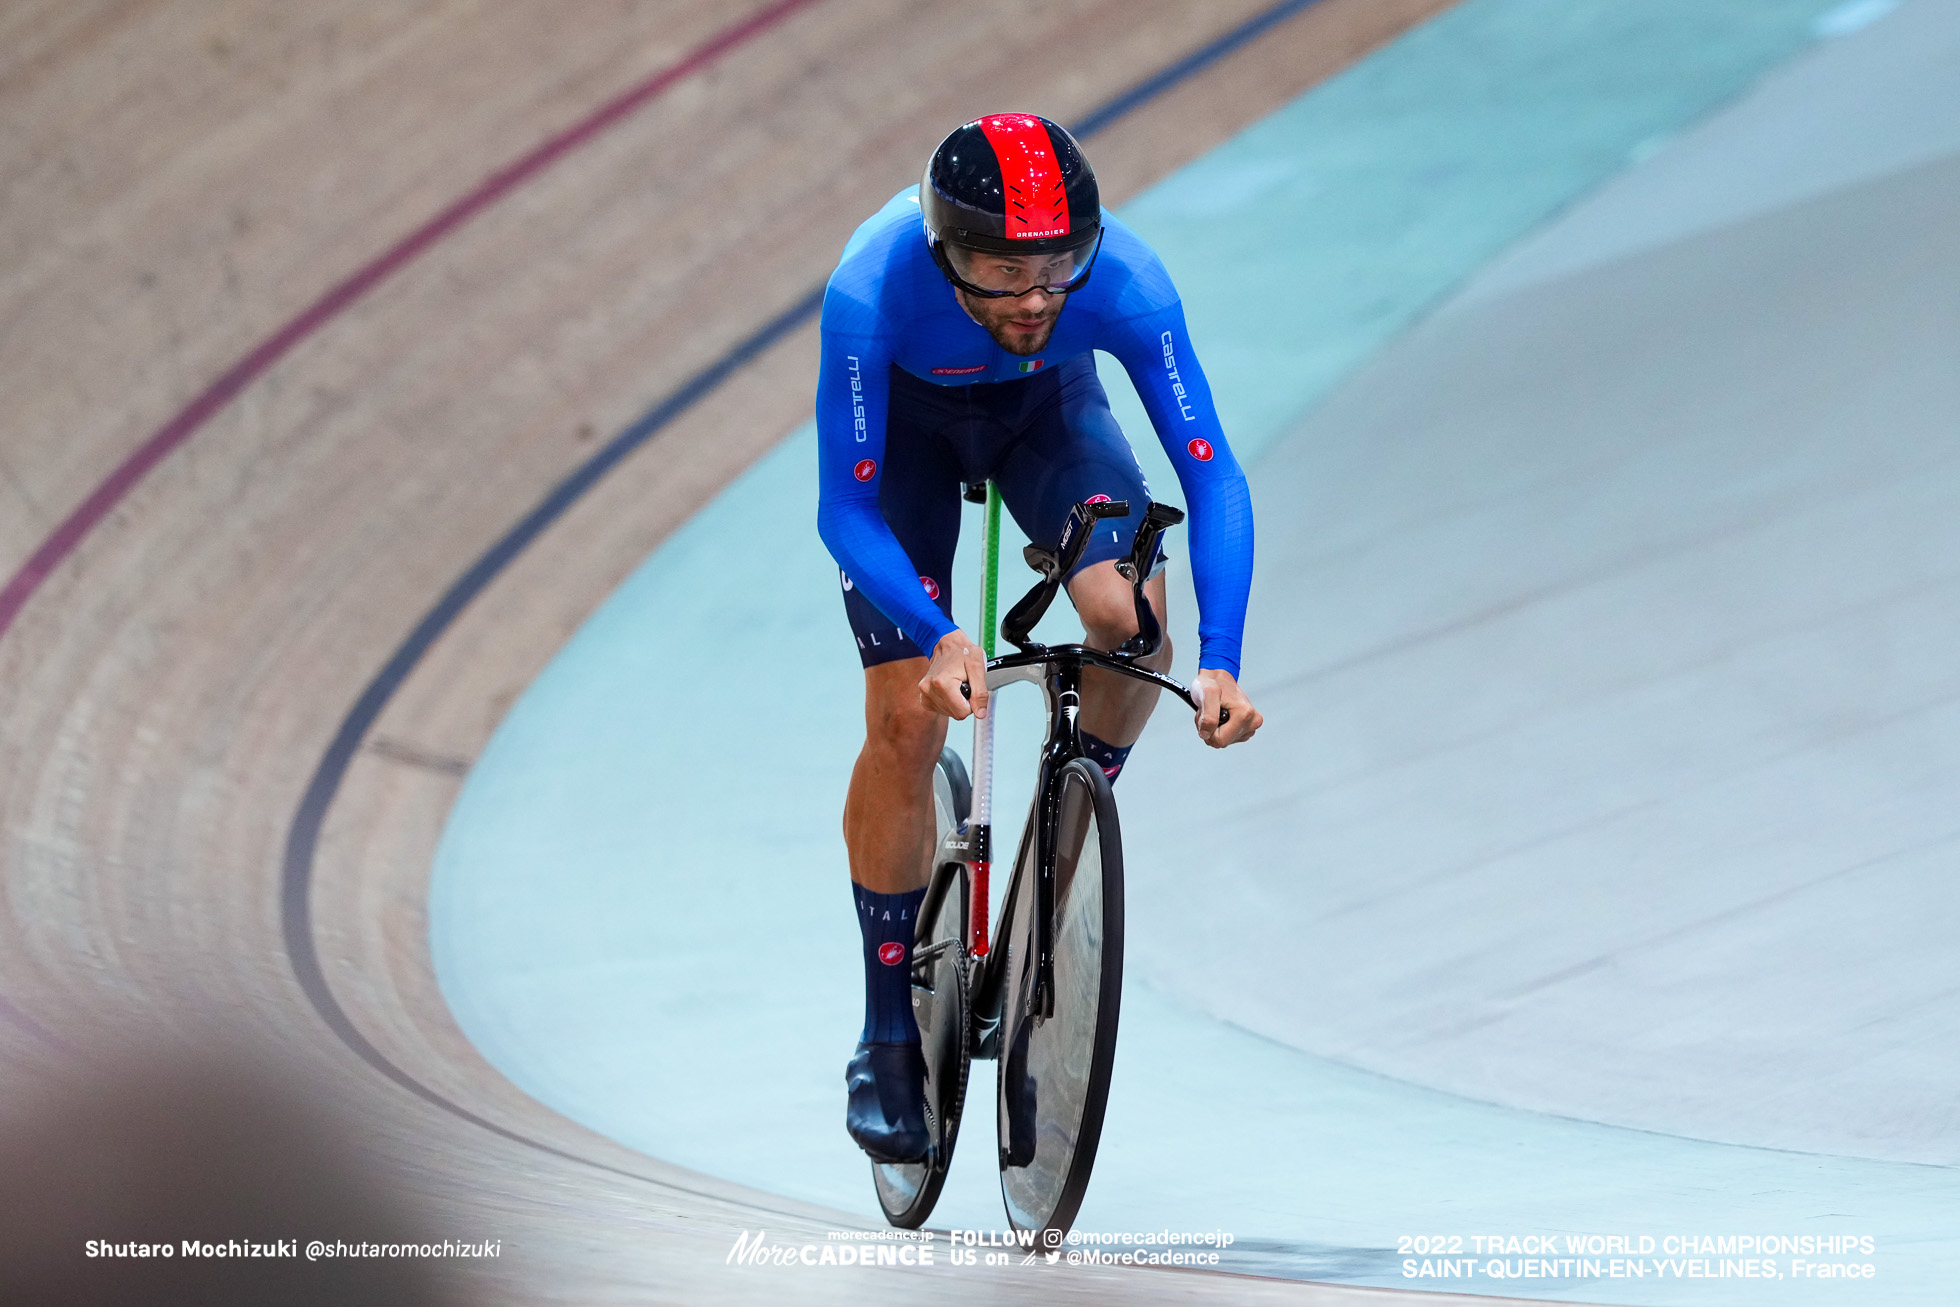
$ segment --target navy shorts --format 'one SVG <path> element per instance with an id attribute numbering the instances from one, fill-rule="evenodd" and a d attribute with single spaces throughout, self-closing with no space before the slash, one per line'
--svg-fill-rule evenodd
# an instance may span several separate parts
<path id="1" fill-rule="evenodd" d="M 1077 568 L 1126 556 L 1150 496 L 1143 473 L 1111 410 L 1089 354 L 1084 354 L 1023 380 L 958 386 L 935 386 L 894 366 L 880 498 L 880 512 L 913 563 L 926 590 L 950 617 L 953 591 L 952 572 L 961 521 L 963 484 L 994 480 L 1008 511 L 1032 542 L 1053 547 L 1071 506 L 1099 495 L 1131 503 L 1129 518 L 1103 520 Z M 864 667 L 931 653 L 920 649 L 843 577 L 843 599 Z"/>

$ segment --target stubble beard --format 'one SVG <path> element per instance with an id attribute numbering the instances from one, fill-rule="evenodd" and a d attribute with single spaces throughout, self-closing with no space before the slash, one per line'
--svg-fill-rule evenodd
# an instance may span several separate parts
<path id="1" fill-rule="evenodd" d="M 1011 332 L 1007 324 L 1016 312 L 1003 301 L 984 302 L 960 292 L 959 298 L 968 315 L 984 328 L 1000 347 L 1013 355 L 1025 357 L 1040 353 L 1048 344 L 1059 316 L 1066 303 L 1066 296 L 1061 296 L 1052 313 L 1047 316 L 1044 328 L 1033 335 Z"/>

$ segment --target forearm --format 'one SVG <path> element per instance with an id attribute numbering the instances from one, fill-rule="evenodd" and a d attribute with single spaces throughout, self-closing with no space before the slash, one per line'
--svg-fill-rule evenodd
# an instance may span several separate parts
<path id="1" fill-rule="evenodd" d="M 1249 486 L 1235 462 L 1208 475 L 1182 480 L 1188 506 L 1192 574 L 1199 608 L 1200 668 L 1224 669 L 1236 679 L 1241 669 L 1243 630 L 1249 599 L 1254 551 L 1254 528 Z"/>

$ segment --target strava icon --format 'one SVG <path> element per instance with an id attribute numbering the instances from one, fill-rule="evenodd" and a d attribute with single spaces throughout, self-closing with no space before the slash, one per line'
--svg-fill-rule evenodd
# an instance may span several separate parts
<path id="1" fill-rule="evenodd" d="M 867 481 L 878 475 L 878 463 L 874 460 L 868 458 L 860 461 L 857 466 L 851 469 L 851 475 L 862 481 Z M 1206 454 L 1205 458 L 1210 458 L 1211 454 Z"/>
<path id="2" fill-rule="evenodd" d="M 1195 438 L 1188 442 L 1187 449 L 1190 455 L 1198 461 L 1210 461 L 1214 455 L 1214 451 L 1209 442 L 1201 438 Z"/>
<path id="3" fill-rule="evenodd" d="M 928 598 L 936 601 L 940 594 L 940 588 L 934 579 L 926 576 L 920 576 L 919 579 Z"/>
<path id="4" fill-rule="evenodd" d="M 902 942 L 892 941 L 880 945 L 878 951 L 879 960 L 886 965 L 897 965 L 904 960 L 906 953 L 906 947 Z"/>

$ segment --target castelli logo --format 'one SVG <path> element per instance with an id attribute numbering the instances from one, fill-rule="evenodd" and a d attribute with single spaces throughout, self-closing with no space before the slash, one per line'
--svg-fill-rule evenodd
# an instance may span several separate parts
<path id="1" fill-rule="evenodd" d="M 1096 504 L 1112 502 L 1112 496 L 1105 494 L 1096 494 L 1083 501 L 1089 504 Z"/>
<path id="2" fill-rule="evenodd" d="M 1199 461 L 1210 461 L 1214 455 L 1213 447 L 1205 440 L 1201 438 L 1194 438 L 1187 445 L 1188 451 L 1193 458 Z M 862 471 L 863 465 L 860 465 L 860 477 L 864 475 Z"/>
<path id="3" fill-rule="evenodd" d="M 877 471 L 877 465 L 875 461 L 867 458 L 857 463 L 854 469 L 854 477 L 861 482 L 867 482 L 875 476 Z M 1204 457 L 1209 458 L 1208 450 Z"/>
<path id="4" fill-rule="evenodd" d="M 882 963 L 886 965 L 897 965 L 904 960 L 906 953 L 906 947 L 903 943 L 894 941 L 885 943 L 879 946 L 878 955 Z"/>
<path id="5" fill-rule="evenodd" d="M 925 592 L 929 598 L 936 601 L 940 594 L 940 588 L 934 579 L 922 575 L 919 579 Z"/>

